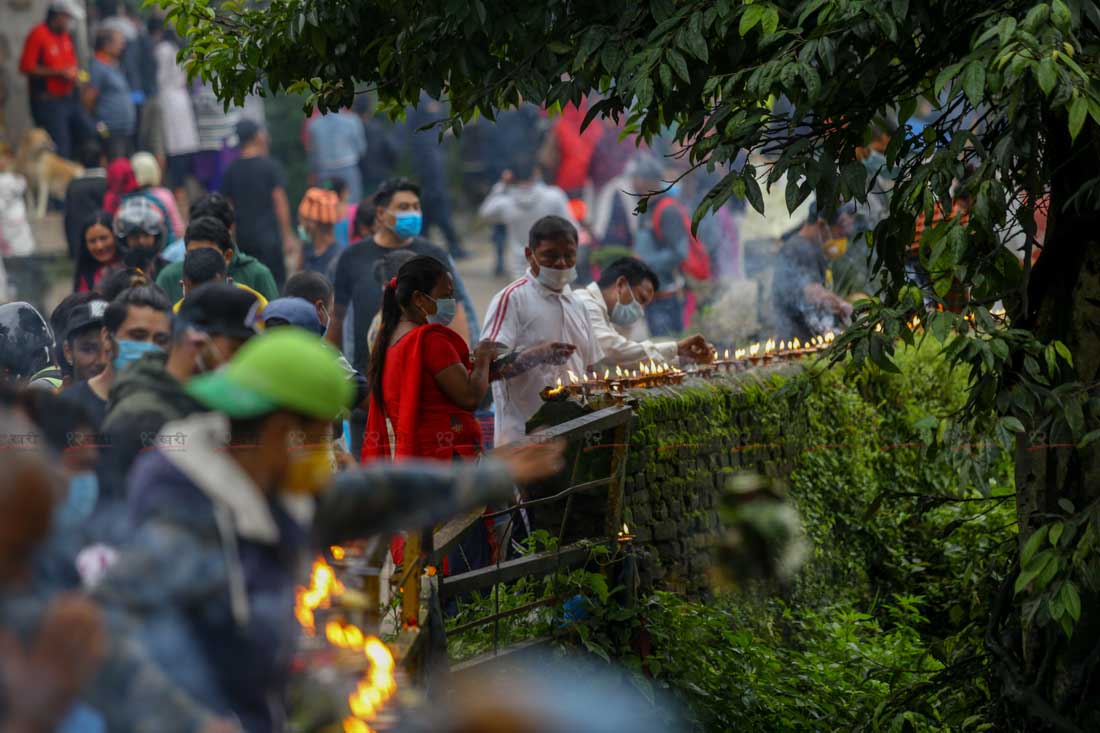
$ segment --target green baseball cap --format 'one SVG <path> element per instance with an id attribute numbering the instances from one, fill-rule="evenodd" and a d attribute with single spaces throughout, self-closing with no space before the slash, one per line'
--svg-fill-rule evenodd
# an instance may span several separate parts
<path id="1" fill-rule="evenodd" d="M 245 343 L 230 362 L 214 372 L 194 378 L 187 383 L 186 392 L 207 407 L 236 419 L 251 419 L 282 408 L 317 419 L 334 420 L 348 407 L 354 391 L 336 351 L 319 337 L 301 328 L 286 326 L 258 335 Z"/>

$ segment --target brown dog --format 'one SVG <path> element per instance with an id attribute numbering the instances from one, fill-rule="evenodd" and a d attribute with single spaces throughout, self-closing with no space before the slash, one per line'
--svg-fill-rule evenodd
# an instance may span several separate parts
<path id="1" fill-rule="evenodd" d="M 16 155 L 16 170 L 27 179 L 28 208 L 32 211 L 35 218 L 44 218 L 50 196 L 64 200 L 69 181 L 83 173 L 84 169 L 79 165 L 56 154 L 54 143 L 47 132 L 40 128 L 32 128 L 22 136 Z"/>

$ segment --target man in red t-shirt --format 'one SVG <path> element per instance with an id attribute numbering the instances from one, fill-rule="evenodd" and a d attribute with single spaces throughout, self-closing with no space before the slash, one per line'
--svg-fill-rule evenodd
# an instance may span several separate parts
<path id="1" fill-rule="evenodd" d="M 44 128 L 52 138 L 60 155 L 71 159 L 76 141 L 87 133 L 87 125 L 81 112 L 74 93 L 79 73 L 78 64 L 69 26 L 79 11 L 70 0 L 52 0 L 45 21 L 32 29 L 25 41 L 19 67 L 21 72 L 28 77 L 32 118 L 37 126 Z"/>

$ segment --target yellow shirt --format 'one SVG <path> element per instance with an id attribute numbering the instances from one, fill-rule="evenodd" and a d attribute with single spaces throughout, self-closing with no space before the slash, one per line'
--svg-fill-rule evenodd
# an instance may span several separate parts
<path id="1" fill-rule="evenodd" d="M 259 316 L 267 305 L 268 301 L 262 294 L 248 286 L 241 283 L 234 282 L 233 285 L 250 293 L 259 301 L 259 307 L 256 312 L 256 315 Z M 182 298 L 173 305 L 173 313 L 178 313 L 180 309 L 184 299 Z"/>

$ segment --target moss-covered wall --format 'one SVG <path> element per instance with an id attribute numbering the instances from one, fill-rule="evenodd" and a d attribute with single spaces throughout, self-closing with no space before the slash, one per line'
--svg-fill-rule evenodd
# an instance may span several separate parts
<path id="1" fill-rule="evenodd" d="M 787 373 L 798 367 L 761 368 L 747 373 L 688 381 L 684 385 L 638 392 L 624 491 L 624 518 L 640 546 L 646 550 L 645 575 L 657 586 L 693 595 L 705 591 L 713 546 L 719 524 L 717 509 L 719 495 L 732 475 L 745 470 L 772 477 L 785 477 L 792 470 L 800 415 L 779 389 Z"/>
<path id="2" fill-rule="evenodd" d="M 624 490 L 624 517 L 642 554 L 642 583 L 693 595 L 704 593 L 707 583 L 706 574 L 719 523 L 717 511 L 718 498 L 730 477 L 741 470 L 773 477 L 786 477 L 792 469 L 804 415 L 780 388 L 787 375 L 799 369 L 794 365 L 757 368 L 751 372 L 688 380 L 683 385 L 632 391 L 629 397 L 636 402 Z M 534 525 L 555 531 L 563 524 L 567 527 L 563 541 L 601 534 L 607 499 L 602 492 L 589 496 L 575 495 L 568 522 L 562 523 L 561 507 L 545 506 L 533 513 Z M 599 449 L 611 445 L 610 435 L 589 435 L 573 449 L 581 451 L 579 467 L 569 483 L 577 483 L 608 475 L 610 451 Z M 573 403 L 548 404 L 532 424 L 555 424 L 581 414 L 581 408 Z M 562 487 L 554 486 L 536 494 L 548 494 Z"/>

